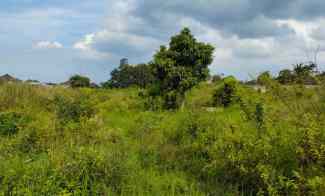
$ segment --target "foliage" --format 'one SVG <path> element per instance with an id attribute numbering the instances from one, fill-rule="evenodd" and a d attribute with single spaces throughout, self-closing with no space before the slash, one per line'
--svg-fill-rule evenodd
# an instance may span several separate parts
<path id="1" fill-rule="evenodd" d="M 212 63 L 213 59 L 212 55 L 214 50 L 213 46 L 197 41 L 191 33 L 189 29 L 187 27 L 181 31 L 181 33 L 172 37 L 168 48 L 162 45 L 160 49 L 155 55 L 152 64 L 154 74 L 156 81 L 153 88 L 158 89 L 154 91 L 151 91 L 151 95 L 163 97 L 164 103 L 164 107 L 167 109 L 174 109 L 180 106 L 184 99 L 185 93 L 198 83 L 205 80 L 208 76 L 208 66 Z"/>
<path id="2" fill-rule="evenodd" d="M 279 72 L 277 79 L 281 84 L 295 84 L 293 83 L 299 84 L 314 85 L 318 83 L 317 80 L 316 76 L 315 78 L 317 72 L 316 69 L 317 69 L 317 65 L 313 63 L 300 63 L 295 65 L 292 71 L 288 69 L 285 69 Z"/>
<path id="3" fill-rule="evenodd" d="M 15 134 L 19 131 L 20 126 L 22 126 L 27 119 L 28 118 L 24 118 L 24 116 L 18 113 L 14 112 L 8 112 L 4 113 L 0 113 L 0 135 L 9 136 Z"/>
<path id="4" fill-rule="evenodd" d="M 219 105 L 226 107 L 230 106 L 233 103 L 238 103 L 239 99 L 238 94 L 238 84 L 237 80 L 232 77 L 228 77 L 224 79 L 222 85 L 215 90 L 213 97 L 213 104 L 216 106 L 221 106 Z"/>
<path id="5" fill-rule="evenodd" d="M 75 75 L 71 77 L 68 82 L 69 83 L 71 87 L 75 88 L 86 87 L 90 87 L 90 79 L 84 76 L 79 75 Z"/>
<path id="6" fill-rule="evenodd" d="M 258 76 L 257 80 L 257 84 L 262 85 L 266 85 L 268 84 L 271 79 L 272 81 L 272 77 L 270 73 L 270 72 L 267 71 L 262 73 Z"/>
<path id="7" fill-rule="evenodd" d="M 143 91 L 136 88 L 103 90 L 99 89 L 42 88 L 23 84 L 0 86 L 0 99 L 4 101 L 0 108 L 1 130 L 7 132 L 0 135 L 0 195 L 321 195 L 325 189 L 324 178 L 325 166 L 325 123 L 324 87 L 306 88 L 300 85 L 283 86 L 274 81 L 264 94 L 241 84 L 231 76 L 218 83 L 202 83 L 186 93 L 184 110 L 174 111 L 147 111 L 142 97 L 137 96 Z M 217 91 L 223 92 L 226 108 L 222 103 L 213 110 L 207 109 L 214 102 L 213 94 Z M 231 93 L 225 93 L 225 83 L 232 89 Z"/>
<path id="8" fill-rule="evenodd" d="M 317 65 L 313 63 L 305 64 L 299 63 L 301 64 L 296 64 L 294 67 L 294 73 L 296 78 L 296 82 L 302 84 L 314 84 L 315 82 L 313 76 L 313 75 L 315 72 L 316 67 L 317 69 Z"/>
<path id="9" fill-rule="evenodd" d="M 63 121 L 73 121 L 77 122 L 82 118 L 89 118 L 93 115 L 94 111 L 93 107 L 88 101 L 87 97 L 83 96 L 74 99 L 63 97 L 65 96 L 55 95 L 54 100 L 55 108 L 58 119 L 59 119 Z"/>
<path id="10" fill-rule="evenodd" d="M 279 75 L 277 79 L 281 84 L 290 84 L 294 82 L 294 77 L 295 77 L 292 71 L 288 69 L 283 69 L 285 70 L 281 70 L 279 73 Z"/>
<path id="11" fill-rule="evenodd" d="M 73 88 L 38 86 L 23 84 L 4 84 L 0 86 L 0 195 L 162 195 L 322 195 L 325 191 L 325 85 L 304 86 L 313 79 L 323 77 L 315 72 L 315 64 L 298 64 L 293 71 L 282 71 L 277 81 L 273 80 L 268 72 L 262 73 L 257 81 L 267 87 L 265 92 L 259 91 L 230 77 L 211 83 L 204 81 L 208 75 L 207 67 L 212 61 L 213 46 L 197 42 L 188 29 L 184 29 L 180 34 L 172 37 L 169 47 L 163 47 L 158 51 L 150 65 L 138 69 L 154 72 L 154 81 L 152 85 L 147 79 L 131 81 L 143 87 L 149 82 L 150 89 L 128 88 L 119 88 L 131 85 L 124 72 L 128 67 L 123 67 L 117 70 L 114 84 L 123 85 L 112 89 Z M 75 87 L 86 87 L 89 82 L 79 77 L 74 77 Z M 182 110 L 162 110 L 178 108 L 181 104 Z M 141 71 L 136 73 L 137 77 L 141 75 Z"/>
<path id="12" fill-rule="evenodd" d="M 154 78 L 150 66 L 145 64 L 140 64 L 135 66 L 129 65 L 123 65 L 118 68 L 113 70 L 111 73 L 111 79 L 103 84 L 104 89 L 105 88 L 126 88 L 132 86 L 137 86 L 141 88 L 144 88 L 150 85 L 154 80 Z"/>

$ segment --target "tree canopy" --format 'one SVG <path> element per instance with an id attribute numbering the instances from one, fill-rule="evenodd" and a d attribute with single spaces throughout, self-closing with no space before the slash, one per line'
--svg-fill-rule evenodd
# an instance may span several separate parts
<path id="1" fill-rule="evenodd" d="M 109 88 L 126 88 L 132 86 L 137 86 L 141 88 L 145 88 L 146 87 L 152 83 L 154 79 L 151 69 L 148 64 L 140 64 L 135 66 L 131 65 L 123 65 L 115 69 L 111 72 L 111 79 L 103 84 L 104 87 Z"/>
<path id="2" fill-rule="evenodd" d="M 86 87 L 90 87 L 90 79 L 87 77 L 79 75 L 75 75 L 71 77 L 68 82 L 69 83 L 71 87 L 75 88 Z"/>
<path id="3" fill-rule="evenodd" d="M 206 80 L 209 74 L 208 66 L 212 63 L 214 48 L 212 45 L 197 41 L 188 28 L 184 28 L 179 34 L 172 37 L 168 47 L 164 46 L 161 46 L 159 51 L 155 55 L 152 63 L 153 71 L 156 81 L 155 92 L 152 92 L 153 95 L 163 96 L 165 107 L 170 109 L 177 108 L 182 100 L 185 93 L 186 92 L 201 81 Z"/>

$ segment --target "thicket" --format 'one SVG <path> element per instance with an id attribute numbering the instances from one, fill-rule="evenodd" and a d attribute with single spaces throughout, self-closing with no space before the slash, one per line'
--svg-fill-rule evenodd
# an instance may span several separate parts
<path id="1" fill-rule="evenodd" d="M 75 75 L 71 77 L 67 83 L 72 87 L 75 88 L 86 87 L 90 87 L 90 79 L 87 77 L 79 75 Z"/>
<path id="2" fill-rule="evenodd" d="M 161 47 L 150 64 L 150 71 L 156 79 L 145 89 L 131 85 L 126 88 L 86 88 L 89 82 L 79 77 L 74 78 L 76 88 L 36 86 L 24 84 L 0 84 L 0 195 L 169 195 L 322 195 L 325 191 L 325 84 L 319 79 L 322 75 L 313 72 L 315 66 L 302 64 L 296 66 L 293 72 L 284 71 L 280 74 L 282 78 L 273 79 L 269 72 L 262 73 L 256 81 L 265 87 L 265 91 L 259 91 L 238 81 L 234 77 L 216 78 L 211 84 L 205 81 L 208 77 L 208 66 L 212 61 L 213 46 L 196 41 L 188 29 L 184 29 L 181 33 L 173 37 L 168 47 Z M 305 86 L 310 78 L 317 78 L 317 85 Z"/>
<path id="3" fill-rule="evenodd" d="M 145 88 L 149 86 L 153 83 L 155 79 L 152 72 L 150 65 L 144 64 L 141 64 L 137 65 L 122 65 L 116 69 L 114 69 L 111 73 L 111 79 L 101 85 L 105 88 L 126 88 L 130 87 L 135 86 L 142 88 Z"/>
<path id="4" fill-rule="evenodd" d="M 138 94 L 142 91 L 136 88 L 103 90 L 104 89 L 75 89 L 38 87 L 19 84 L 9 84 L 0 86 L 0 133 L 0 195 L 321 195 L 325 190 L 325 85 L 308 88 L 300 85 L 284 86 L 273 80 L 265 93 L 259 92 L 238 82 L 233 78 L 227 78 L 214 84 L 202 83 L 185 94 L 184 109 L 173 111 L 148 111 L 145 106 L 146 101 Z"/>

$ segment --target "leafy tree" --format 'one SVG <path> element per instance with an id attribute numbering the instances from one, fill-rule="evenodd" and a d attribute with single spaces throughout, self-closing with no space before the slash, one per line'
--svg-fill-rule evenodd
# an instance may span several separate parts
<path id="1" fill-rule="evenodd" d="M 283 69 L 285 70 L 280 71 L 278 76 L 277 79 L 281 84 L 289 84 L 293 82 L 294 81 L 294 77 L 295 77 L 292 71 L 288 69 Z"/>
<path id="2" fill-rule="evenodd" d="M 269 71 L 267 71 L 262 73 L 258 76 L 257 80 L 257 84 L 264 85 L 266 85 L 272 78 L 272 77 Z"/>
<path id="3" fill-rule="evenodd" d="M 282 84 L 289 84 L 293 83 L 304 84 L 317 84 L 316 76 L 317 77 L 319 78 L 319 75 L 315 75 L 317 74 L 316 68 L 317 70 L 317 66 L 316 64 L 311 62 L 312 63 L 301 63 L 294 65 L 293 71 L 289 70 L 290 69 L 285 69 L 279 72 L 279 77 L 278 75 L 277 80 Z"/>
<path id="4" fill-rule="evenodd" d="M 294 65 L 294 68 L 295 82 L 300 84 L 304 84 L 309 83 L 307 84 L 314 83 L 315 83 L 314 77 L 313 76 L 316 72 L 317 65 L 313 63 L 306 64 L 302 63 L 301 63 Z"/>
<path id="5" fill-rule="evenodd" d="M 90 79 L 87 77 L 79 75 L 75 75 L 71 77 L 68 82 L 69 83 L 71 87 L 76 88 L 86 87 L 90 87 Z"/>
<path id="6" fill-rule="evenodd" d="M 140 64 L 135 66 L 127 65 L 123 65 L 116 69 L 114 69 L 111 73 L 111 79 L 102 85 L 106 88 L 126 88 L 132 86 L 138 86 L 142 88 L 145 88 L 152 83 L 153 79 L 154 79 L 150 66 L 145 64 Z"/>
<path id="7" fill-rule="evenodd" d="M 177 109 L 183 101 L 185 93 L 186 92 L 201 81 L 206 80 L 209 74 L 208 66 L 212 63 L 214 47 L 212 45 L 200 42 L 195 39 L 188 28 L 184 28 L 178 35 L 172 37 L 168 47 L 164 46 L 161 46 L 159 51 L 154 55 L 154 59 L 152 63 L 153 71 L 157 81 L 154 88 L 155 90 L 150 92 L 150 95 L 155 96 L 161 96 L 164 101 L 164 107 L 167 109 Z"/>

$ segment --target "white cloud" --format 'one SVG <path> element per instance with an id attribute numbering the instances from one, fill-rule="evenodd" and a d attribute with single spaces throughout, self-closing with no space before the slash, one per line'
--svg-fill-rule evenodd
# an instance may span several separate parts
<path id="1" fill-rule="evenodd" d="M 124 57 L 135 58 L 146 56 L 151 56 L 154 51 L 161 45 L 160 41 L 156 39 L 144 36 L 141 36 L 134 34 L 126 32 L 119 32 L 119 33 L 105 29 L 104 30 L 94 33 L 89 34 L 84 36 L 84 38 L 74 44 L 73 48 L 79 50 L 83 54 L 89 58 L 106 58 L 114 56 L 116 58 L 120 58 Z"/>
<path id="2" fill-rule="evenodd" d="M 95 34 L 87 34 L 83 39 L 75 43 L 73 47 L 76 49 L 83 50 L 83 51 L 87 51 L 91 50 L 91 46 L 94 41 L 94 38 Z"/>
<path id="3" fill-rule="evenodd" d="M 49 41 L 39 41 L 41 42 L 36 43 L 34 47 L 40 49 L 58 49 L 63 48 L 63 45 L 60 43 L 56 41 L 53 42 Z"/>

